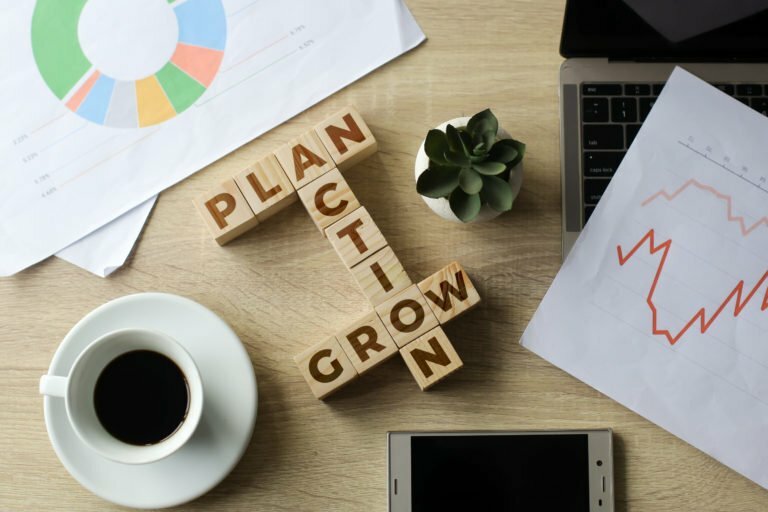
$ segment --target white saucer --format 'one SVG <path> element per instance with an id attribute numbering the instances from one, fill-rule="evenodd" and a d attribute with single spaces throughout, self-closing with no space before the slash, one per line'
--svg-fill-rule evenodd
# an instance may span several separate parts
<path id="1" fill-rule="evenodd" d="M 128 465 L 105 459 L 90 449 L 77 437 L 68 420 L 63 399 L 44 397 L 45 422 L 53 448 L 70 474 L 87 489 L 106 500 L 128 507 L 141 508 L 159 508 L 175 506 L 197 498 L 216 486 L 237 464 L 249 443 L 255 423 L 257 406 L 257 386 L 250 358 L 237 336 L 228 325 L 212 312 L 194 301 L 170 294 L 144 293 L 119 298 L 99 307 L 87 315 L 67 334 L 55 354 L 48 374 L 65 376 L 81 350 L 88 344 L 105 333 L 120 328 L 143 328 L 161 331 L 174 338 L 189 351 L 199 368 L 205 391 L 203 414 L 196 432 L 187 444 L 165 459 L 146 465 Z"/>

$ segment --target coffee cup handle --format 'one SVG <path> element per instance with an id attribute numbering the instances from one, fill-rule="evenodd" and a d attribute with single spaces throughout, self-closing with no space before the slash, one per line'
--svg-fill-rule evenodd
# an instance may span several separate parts
<path id="1" fill-rule="evenodd" d="M 40 394 L 55 397 L 65 397 L 66 393 L 68 377 L 49 375 L 43 375 L 40 380 L 39 387 Z"/>

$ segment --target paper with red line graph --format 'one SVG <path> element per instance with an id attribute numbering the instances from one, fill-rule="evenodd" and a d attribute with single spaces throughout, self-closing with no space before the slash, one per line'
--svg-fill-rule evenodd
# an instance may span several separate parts
<path id="1" fill-rule="evenodd" d="M 123 263 L 158 193 L 292 117 L 422 42 L 426 38 L 402 0 L 68 0 L 0 1 L 0 42 L 6 51 L 0 53 L 0 94 L 5 100 L 0 109 L 0 277 L 13 274 L 81 240 L 60 256 L 100 273 Z M 191 209 L 177 215 L 194 215 Z"/>
<path id="2" fill-rule="evenodd" d="M 675 70 L 599 204 L 523 335 L 522 345 L 763 486 L 768 488 L 768 245 L 768 119 L 679 68 Z"/>

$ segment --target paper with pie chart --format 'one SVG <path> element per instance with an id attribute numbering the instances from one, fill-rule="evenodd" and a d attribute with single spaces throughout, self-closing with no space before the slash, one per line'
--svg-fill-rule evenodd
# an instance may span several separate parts
<path id="1" fill-rule="evenodd" d="M 670 78 L 595 211 L 523 335 L 521 343 L 535 353 L 768 489 L 768 344 L 768 119 L 678 67 Z"/>
<path id="2" fill-rule="evenodd" d="M 136 224 L 147 217 L 153 196 L 419 44 L 425 37 L 401 0 L 331 0 L 320 2 L 309 0 L 39 0 L 26 2 L 4 2 L 0 41 L 8 51 L 0 52 L 0 95 L 4 98 L 0 110 L 0 232 L 0 275 L 11 275 L 75 243 L 85 246 L 67 251 L 68 259 L 80 258 L 104 241 L 137 236 Z M 86 236 L 130 211 L 131 216 L 102 230 L 100 238 Z"/>

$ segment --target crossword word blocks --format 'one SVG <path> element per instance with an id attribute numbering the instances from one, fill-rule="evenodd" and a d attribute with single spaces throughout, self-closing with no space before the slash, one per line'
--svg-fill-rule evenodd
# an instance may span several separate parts
<path id="1" fill-rule="evenodd" d="M 313 346 L 294 359 L 316 398 L 323 399 L 350 381 L 349 370 L 353 370 L 359 375 L 382 363 L 398 351 L 422 390 L 427 389 L 462 366 L 462 361 L 437 321 L 444 324 L 478 304 L 480 299 L 468 275 L 458 263 L 454 262 L 421 282 L 418 286 L 414 285 L 380 305 L 337 335 L 336 339 L 341 345 L 344 356 L 337 359 L 328 349 L 327 340 Z M 322 380 L 318 382 L 314 376 L 331 367 L 344 369 L 335 371 L 336 375 L 324 373 Z"/>
<path id="2" fill-rule="evenodd" d="M 423 391 L 462 366 L 462 362 L 441 327 L 478 303 L 481 299 L 464 269 L 455 262 L 417 284 L 413 283 L 367 210 L 362 207 L 341 173 L 377 151 L 377 144 L 369 128 L 354 108 L 346 108 L 278 149 L 197 199 L 195 204 L 215 240 L 222 245 L 242 234 L 299 199 L 322 234 L 326 237 L 373 307 L 366 315 L 297 355 L 294 359 L 315 397 L 322 399 L 399 353 Z"/>
<path id="3" fill-rule="evenodd" d="M 377 151 L 377 143 L 370 130 L 354 108 L 349 106 L 264 158 L 252 166 L 198 198 L 194 203 L 215 241 L 222 245 L 241 235 L 292 203 L 296 201 L 296 192 L 302 195 L 302 189 L 327 174 L 341 178 L 337 169 L 346 169 Z M 336 188 L 333 183 L 325 182 L 314 187 L 310 198 L 308 191 L 302 196 L 309 211 L 322 231 L 345 212 L 354 210 L 359 206 L 350 191 L 346 197 L 342 188 Z M 337 214 L 328 218 L 317 214 L 316 209 L 325 207 Z M 355 200 L 353 204 L 343 203 L 348 195 Z M 338 186 L 348 187 L 343 179 L 337 181 Z"/>

